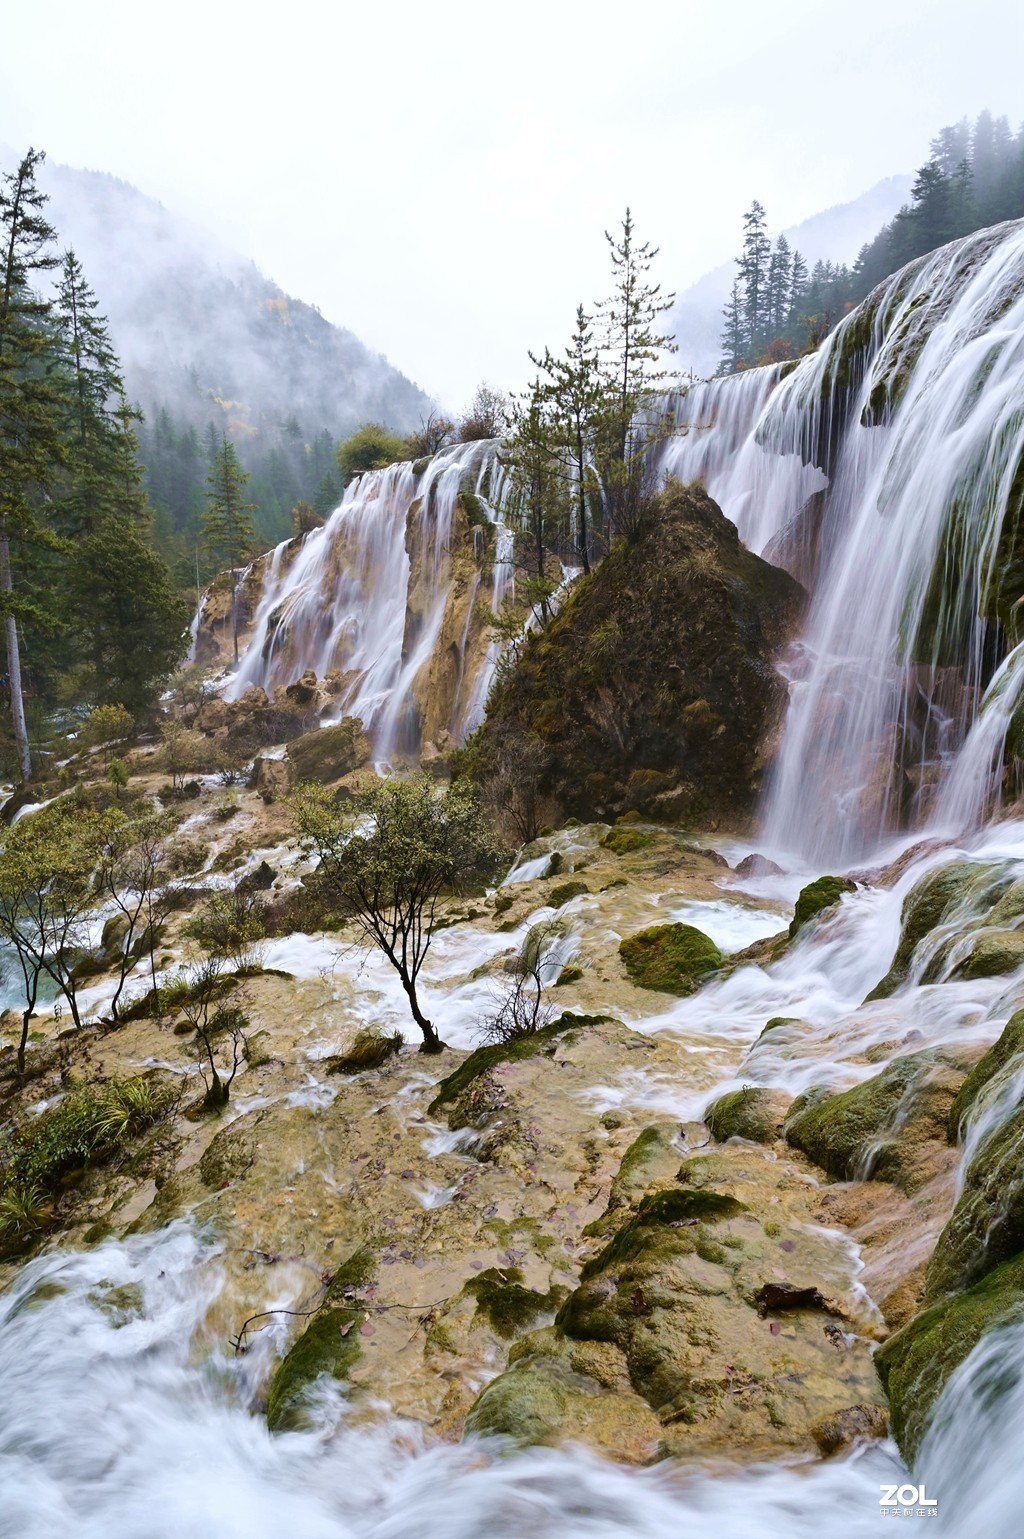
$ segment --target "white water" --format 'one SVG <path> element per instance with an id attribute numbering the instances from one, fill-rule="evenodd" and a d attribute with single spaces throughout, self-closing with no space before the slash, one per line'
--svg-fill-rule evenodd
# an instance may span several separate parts
<path id="1" fill-rule="evenodd" d="M 333 715 L 359 716 L 373 737 L 377 759 L 387 761 L 395 752 L 419 747 L 412 690 L 435 649 L 451 586 L 450 541 L 455 504 L 460 490 L 473 490 L 496 523 L 499 515 L 481 492 L 487 487 L 500 507 L 502 473 L 491 443 L 473 442 L 440 452 L 417 476 L 411 463 L 402 463 L 356 478 L 323 528 L 308 534 L 295 552 L 287 541 L 272 552 L 248 647 L 223 693 L 233 701 L 255 684 L 271 694 L 311 669 L 319 679 L 335 671 L 343 676 Z M 474 677 L 460 679 L 448 728 L 457 741 L 478 721 L 498 656 L 493 647 Z M 499 524 L 491 601 L 501 603 L 512 574 L 507 532 Z"/>

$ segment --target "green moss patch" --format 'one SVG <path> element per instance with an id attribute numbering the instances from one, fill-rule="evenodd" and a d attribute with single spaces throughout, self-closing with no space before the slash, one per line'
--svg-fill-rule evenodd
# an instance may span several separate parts
<path id="1" fill-rule="evenodd" d="M 847 878 L 826 875 L 802 888 L 797 900 L 793 918 L 789 927 L 789 934 L 792 939 L 806 925 L 820 914 L 836 906 L 844 894 L 855 890 L 855 884 Z"/>
<path id="2" fill-rule="evenodd" d="M 689 994 L 695 990 L 701 980 L 717 970 L 722 964 L 722 955 L 717 946 L 698 928 L 681 923 L 673 923 L 646 928 L 621 941 L 619 950 L 631 981 L 644 988 L 679 995 Z"/>
<path id="3" fill-rule="evenodd" d="M 760 1144 L 769 1144 L 780 1136 L 786 1113 L 792 1104 L 792 1098 L 788 1093 L 761 1087 L 744 1087 L 719 1097 L 708 1106 L 704 1118 L 713 1137 L 720 1143 L 737 1136 Z"/>
<path id="4" fill-rule="evenodd" d="M 565 1297 L 568 1289 L 556 1286 L 544 1293 L 523 1286 L 523 1274 L 518 1268 L 490 1268 L 465 1284 L 464 1292 L 477 1300 L 477 1314 L 485 1317 L 497 1335 L 509 1340 L 533 1324 L 540 1315 L 555 1312 Z"/>
<path id="5" fill-rule="evenodd" d="M 984 1088 L 1014 1058 L 1024 1052 L 1024 1009 L 1012 1016 L 997 1041 L 987 1051 L 967 1076 L 951 1107 L 948 1128 L 949 1142 L 956 1144 L 962 1137 L 967 1117 Z"/>
<path id="6" fill-rule="evenodd" d="M 934 1298 L 972 1284 L 1002 1262 L 1024 1250 L 1024 1167 L 1020 1155 L 1024 1144 L 1024 1110 L 1015 1111 L 978 1146 L 964 1174 L 961 1192 L 953 1211 L 938 1240 L 926 1274 L 926 1297 Z"/>
<path id="7" fill-rule="evenodd" d="M 500 1043 L 482 1047 L 472 1052 L 454 1072 L 439 1082 L 436 1094 L 428 1108 L 428 1114 L 432 1115 L 459 1098 L 474 1081 L 490 1069 L 501 1063 L 521 1061 L 543 1051 L 559 1036 L 569 1031 L 605 1023 L 613 1018 L 603 1015 L 582 1015 L 566 1012 L 554 1022 L 530 1034 L 508 1043 Z"/>
<path id="8" fill-rule="evenodd" d="M 400 1053 L 405 1041 L 400 1031 L 387 1036 L 372 1029 L 358 1033 L 352 1046 L 348 1053 L 331 1057 L 328 1061 L 328 1072 L 351 1075 L 380 1067 L 392 1057 Z"/>
<path id="9" fill-rule="evenodd" d="M 627 826 L 614 828 L 601 839 L 601 847 L 618 856 L 629 854 L 651 846 L 655 840 L 655 836 L 650 832 Z"/>
<path id="10" fill-rule="evenodd" d="M 651 1244 L 651 1236 L 648 1231 L 715 1223 L 745 1211 L 744 1205 L 732 1197 L 707 1190 L 680 1190 L 668 1189 L 651 1194 L 642 1200 L 634 1217 L 619 1229 L 609 1244 L 581 1269 L 581 1282 L 603 1271 L 625 1265 Z"/>
<path id="11" fill-rule="evenodd" d="M 899 1181 L 902 1171 L 899 1135 L 884 1136 L 893 1132 L 899 1110 L 913 1083 L 931 1065 L 932 1055 L 927 1052 L 895 1059 L 881 1073 L 848 1090 L 793 1105 L 798 1108 L 784 1128 L 787 1142 L 805 1153 L 831 1175 L 843 1181 L 867 1175 L 877 1179 Z"/>
<path id="12" fill-rule="evenodd" d="M 939 1395 L 955 1369 L 963 1362 L 986 1332 L 1024 1320 L 1024 1256 L 1017 1256 L 998 1267 L 972 1288 L 922 1312 L 881 1346 L 874 1361 L 889 1398 L 893 1433 L 908 1464 L 914 1461 Z"/>
<path id="13" fill-rule="evenodd" d="M 267 1407 L 267 1422 L 272 1431 L 301 1427 L 304 1421 L 303 1408 L 307 1390 L 325 1373 L 339 1380 L 347 1379 L 361 1354 L 360 1324 L 365 1313 L 365 1304 L 355 1296 L 373 1279 L 376 1259 L 368 1247 L 360 1247 L 335 1273 L 324 1294 L 320 1308 L 281 1362 L 271 1383 Z"/>
<path id="14" fill-rule="evenodd" d="M 560 907 L 578 896 L 588 894 L 590 889 L 584 881 L 575 879 L 557 885 L 551 889 L 547 896 L 548 903 L 555 908 Z"/>

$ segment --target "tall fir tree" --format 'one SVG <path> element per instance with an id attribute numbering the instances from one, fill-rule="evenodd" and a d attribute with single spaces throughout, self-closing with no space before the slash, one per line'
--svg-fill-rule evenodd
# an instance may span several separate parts
<path id="1" fill-rule="evenodd" d="M 255 553 L 256 541 L 253 514 L 255 504 L 244 501 L 244 493 L 250 477 L 240 464 L 233 443 L 223 434 L 207 478 L 207 510 L 203 521 L 202 538 L 206 550 L 230 571 L 232 590 L 232 633 L 234 660 L 238 663 L 238 583 L 240 570 Z"/>
<path id="2" fill-rule="evenodd" d="M 45 622 L 44 611 L 15 589 L 13 561 L 29 546 L 54 543 L 38 512 L 64 457 L 60 412 L 61 396 L 52 368 L 55 337 L 50 304 L 39 297 L 32 286 L 37 278 L 59 264 L 53 248 L 55 232 L 43 214 L 46 198 L 36 184 L 36 171 L 45 156 L 31 148 L 15 170 L 0 181 L 0 506 L 0 602 L 6 642 L 7 679 L 17 760 L 22 778 L 30 778 L 32 765 L 25 708 L 19 623 L 33 617 Z"/>

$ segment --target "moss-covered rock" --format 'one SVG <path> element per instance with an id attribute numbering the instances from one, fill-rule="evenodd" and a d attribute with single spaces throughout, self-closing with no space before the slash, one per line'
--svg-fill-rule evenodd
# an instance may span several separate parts
<path id="1" fill-rule="evenodd" d="M 515 1267 L 487 1269 L 465 1283 L 464 1292 L 477 1300 L 477 1314 L 484 1317 L 498 1336 L 510 1339 L 534 1324 L 540 1314 L 554 1314 L 569 1290 L 557 1285 L 544 1293 L 523 1286 L 523 1273 Z"/>
<path id="2" fill-rule="evenodd" d="M 937 1242 L 925 1278 L 926 1297 L 933 1298 L 971 1285 L 995 1266 L 1024 1250 L 1024 1162 L 1020 1159 L 1024 1141 L 1024 1108 L 1006 1118 L 976 1149 L 965 1172 L 957 1203 Z"/>
<path id="3" fill-rule="evenodd" d="M 933 1163 L 923 1146 L 944 1142 L 949 1109 L 964 1075 L 932 1049 L 893 1060 L 881 1073 L 844 1092 L 797 1099 L 785 1127 L 785 1138 L 838 1180 L 871 1179 L 890 1181 L 911 1193 L 931 1175 Z"/>
<path id="4" fill-rule="evenodd" d="M 889 997 L 907 978 L 917 948 L 927 935 L 941 923 L 953 907 L 962 900 L 979 875 L 978 864 L 958 860 L 928 872 L 917 882 L 904 899 L 901 912 L 901 930 L 899 942 L 889 971 L 867 997 L 871 1000 Z"/>
<path id="5" fill-rule="evenodd" d="M 372 746 L 362 729 L 362 721 L 351 716 L 332 726 L 326 726 L 304 734 L 288 744 L 286 756 L 297 781 L 314 780 L 332 782 L 367 764 L 371 758 Z"/>
<path id="6" fill-rule="evenodd" d="M 547 901 L 553 907 L 560 907 L 575 898 L 589 893 L 589 888 L 586 882 L 578 879 L 571 880 L 554 886 L 547 895 Z"/>
<path id="7" fill-rule="evenodd" d="M 971 979 L 1005 976 L 1024 965 L 1024 931 L 1011 929 L 994 929 L 984 928 L 971 946 L 967 956 L 953 968 L 953 976 Z"/>
<path id="8" fill-rule="evenodd" d="M 380 1067 L 400 1052 L 404 1042 L 401 1032 L 385 1034 L 373 1029 L 369 1029 L 358 1033 L 348 1052 L 328 1059 L 328 1073 L 355 1074 Z"/>
<path id="9" fill-rule="evenodd" d="M 1024 1009 L 1012 1015 L 997 1041 L 989 1048 L 967 1076 L 952 1104 L 948 1124 L 948 1135 L 950 1143 L 957 1143 L 962 1139 L 965 1121 L 979 1096 L 991 1080 L 1015 1058 L 1024 1052 Z"/>
<path id="10" fill-rule="evenodd" d="M 251 1131 L 228 1127 L 219 1132 L 210 1143 L 200 1159 L 198 1167 L 200 1177 L 204 1185 L 213 1190 L 223 1189 L 241 1177 L 252 1166 L 256 1152 L 256 1141 Z"/>
<path id="11" fill-rule="evenodd" d="M 550 1048 L 556 1038 L 566 1032 L 607 1021 L 611 1017 L 582 1015 L 567 1012 L 547 1026 L 510 1042 L 484 1046 L 469 1054 L 454 1072 L 439 1082 L 436 1093 L 428 1108 L 429 1115 L 433 1115 L 459 1100 L 476 1080 L 498 1064 L 519 1061 Z"/>
<path id="12" fill-rule="evenodd" d="M 789 927 L 789 934 L 792 939 L 803 927 L 820 914 L 837 905 L 844 894 L 855 890 L 855 883 L 847 878 L 825 875 L 804 887 L 798 896 L 792 921 Z"/>
<path id="13" fill-rule="evenodd" d="M 1018 1256 L 996 1268 L 966 1292 L 948 1298 L 917 1315 L 878 1350 L 874 1361 L 889 1398 L 893 1433 L 908 1464 L 914 1460 L 939 1395 L 952 1374 L 988 1331 L 1024 1320 L 1024 1256 Z"/>
<path id="14" fill-rule="evenodd" d="M 659 500 L 650 527 L 635 542 L 618 541 L 592 573 L 575 581 L 553 622 L 527 637 L 516 666 L 499 680 L 488 706 L 487 721 L 459 760 L 465 771 L 484 783 L 501 774 L 509 743 L 537 744 L 537 774 L 557 821 L 567 813 L 592 821 L 637 807 L 656 820 L 691 824 L 713 818 L 735 821 L 754 805 L 764 768 L 763 745 L 786 707 L 786 688 L 771 661 L 798 621 L 805 595 L 789 575 L 745 550 L 734 528 L 700 486 L 671 485 Z"/>
<path id="15" fill-rule="evenodd" d="M 267 1424 L 273 1432 L 303 1426 L 306 1393 L 319 1377 L 326 1374 L 342 1381 L 347 1379 L 361 1354 L 360 1323 L 365 1315 L 365 1305 L 357 1295 L 373 1279 L 376 1263 L 374 1253 L 368 1247 L 360 1247 L 343 1264 L 333 1276 L 312 1319 L 281 1362 L 270 1385 L 267 1407 Z"/>
<path id="16" fill-rule="evenodd" d="M 680 995 L 692 993 L 701 981 L 722 966 L 722 954 L 712 940 L 697 928 L 683 923 L 675 923 L 648 927 L 622 940 L 619 949 L 629 977 L 635 984 L 648 989 Z"/>
<path id="17" fill-rule="evenodd" d="M 737 1137 L 764 1144 L 770 1144 L 781 1135 L 786 1115 L 793 1102 L 793 1097 L 786 1092 L 769 1088 L 750 1086 L 726 1093 L 710 1104 L 703 1115 L 713 1138 L 720 1142 Z"/>
<path id="18" fill-rule="evenodd" d="M 651 846 L 654 842 L 654 835 L 647 831 L 627 826 L 613 828 L 600 841 L 602 847 L 613 854 L 620 856 L 632 853 Z"/>
<path id="19" fill-rule="evenodd" d="M 745 1211 L 743 1204 L 733 1197 L 708 1190 L 676 1189 L 655 1192 L 643 1198 L 634 1217 L 619 1229 L 611 1241 L 600 1253 L 585 1264 L 580 1275 L 583 1282 L 605 1270 L 623 1266 L 643 1252 L 669 1242 L 662 1232 L 693 1225 L 711 1225 Z M 557 1323 L 565 1328 L 578 1317 L 571 1299 L 560 1313 Z"/>

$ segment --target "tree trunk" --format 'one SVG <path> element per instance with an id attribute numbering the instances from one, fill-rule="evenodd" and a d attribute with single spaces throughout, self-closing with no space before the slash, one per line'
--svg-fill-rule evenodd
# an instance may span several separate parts
<path id="1" fill-rule="evenodd" d="M 8 610 L 5 616 L 7 662 L 13 724 L 19 765 L 23 782 L 31 779 L 32 767 L 23 697 L 20 652 L 16 616 Z M 0 590 L 5 596 L 11 594 L 13 589 L 8 538 L 4 529 L 0 534 Z"/>
<path id="2" fill-rule="evenodd" d="M 442 1051 L 444 1046 L 431 1022 L 423 1014 L 419 1006 L 414 982 L 404 972 L 400 973 L 402 984 L 408 998 L 412 1015 L 423 1036 L 423 1044 L 421 1050 L 426 1053 L 437 1053 Z"/>

